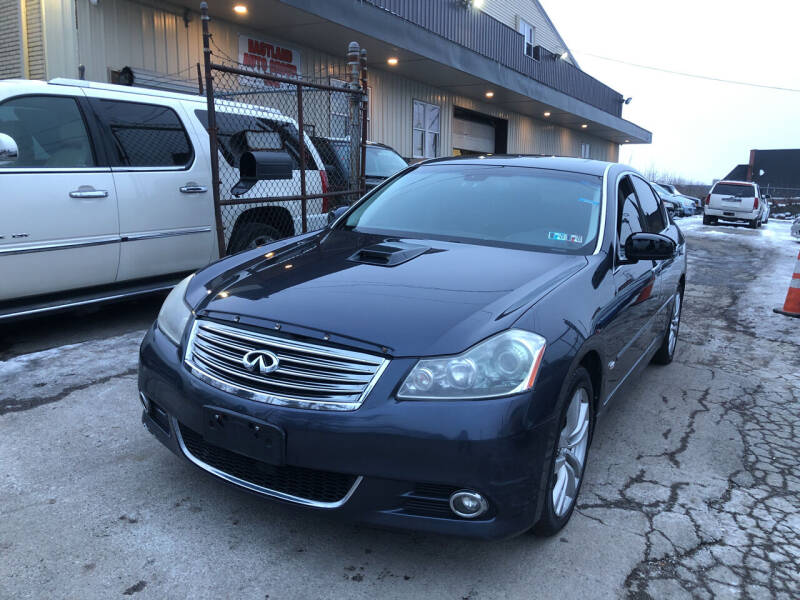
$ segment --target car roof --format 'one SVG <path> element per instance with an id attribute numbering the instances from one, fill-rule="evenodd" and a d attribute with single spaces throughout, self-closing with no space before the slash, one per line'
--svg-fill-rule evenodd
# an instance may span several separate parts
<path id="1" fill-rule="evenodd" d="M 601 176 L 606 172 L 608 168 L 617 163 L 587 159 L 553 156 L 525 155 L 521 154 L 515 155 L 504 155 L 486 154 L 486 155 L 451 157 L 445 157 L 430 159 L 421 163 L 423 165 L 439 165 L 443 164 L 464 165 L 488 165 L 526 167 L 573 172 Z"/>

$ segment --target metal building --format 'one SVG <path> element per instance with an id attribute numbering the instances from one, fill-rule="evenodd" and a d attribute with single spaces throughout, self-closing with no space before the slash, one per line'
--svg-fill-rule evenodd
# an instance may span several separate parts
<path id="1" fill-rule="evenodd" d="M 581 70 L 538 0 L 209 0 L 215 58 L 250 64 L 333 84 L 343 80 L 343 53 L 349 41 L 356 40 L 369 52 L 369 138 L 393 146 L 406 158 L 420 158 L 467 153 L 535 153 L 617 160 L 619 143 L 650 143 L 651 133 L 622 118 L 623 96 Z M 119 82 L 121 74 L 134 73 L 134 85 L 163 85 L 195 91 L 196 63 L 202 62 L 199 0 L 0 0 L 0 78 L 29 78 L 78 77 L 80 68 L 88 80 Z M 332 95 L 329 134 L 335 135 L 344 109 Z"/>

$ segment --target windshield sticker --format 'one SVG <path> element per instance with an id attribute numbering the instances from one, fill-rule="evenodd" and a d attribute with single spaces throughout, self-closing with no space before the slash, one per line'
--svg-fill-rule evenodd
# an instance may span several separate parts
<path id="1" fill-rule="evenodd" d="M 583 236 L 575 234 L 568 234 L 560 232 L 548 232 L 548 239 L 552 240 L 575 243 L 583 243 Z"/>

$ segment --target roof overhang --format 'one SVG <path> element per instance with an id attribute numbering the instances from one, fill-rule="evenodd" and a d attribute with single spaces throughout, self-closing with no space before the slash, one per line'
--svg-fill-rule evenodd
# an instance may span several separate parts
<path id="1" fill-rule="evenodd" d="M 238 3 L 232 0 L 217 0 L 209 10 L 212 17 L 240 24 L 243 30 L 262 30 L 285 40 L 343 58 L 349 42 L 355 40 L 367 49 L 370 68 L 378 68 L 460 95 L 486 103 L 501 109 L 580 131 L 617 143 L 651 143 L 652 136 L 650 132 L 634 124 L 535 80 L 382 9 L 354 0 L 262 0 L 248 4 L 248 14 L 243 18 L 234 17 L 233 6 Z M 394 68 L 387 66 L 386 59 L 393 55 L 400 60 Z M 192 0 L 176 0 L 183 6 L 194 9 L 197 4 Z M 487 91 L 495 92 L 490 101 L 484 96 Z M 551 112 L 548 118 L 543 117 L 543 112 Z"/>

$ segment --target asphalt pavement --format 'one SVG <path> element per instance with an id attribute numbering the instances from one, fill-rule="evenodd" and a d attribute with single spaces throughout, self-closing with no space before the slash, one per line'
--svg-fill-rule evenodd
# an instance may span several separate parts
<path id="1" fill-rule="evenodd" d="M 689 241 L 689 273 L 676 360 L 667 367 L 650 366 L 624 389 L 597 427 L 581 497 L 573 519 L 561 534 L 546 540 L 527 535 L 501 542 L 484 542 L 367 528 L 269 502 L 225 485 L 170 453 L 142 428 L 136 390 L 137 347 L 146 326 L 156 317 L 160 299 L 121 303 L 89 313 L 72 313 L 0 327 L 0 598 L 244 598 L 271 599 L 350 598 L 712 598 L 797 598 L 800 594 L 800 475 L 800 321 L 771 312 L 783 302 L 800 245 L 788 237 L 789 223 L 773 222 L 758 230 L 732 226 L 705 227 L 696 217 L 679 221 Z"/>

